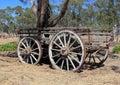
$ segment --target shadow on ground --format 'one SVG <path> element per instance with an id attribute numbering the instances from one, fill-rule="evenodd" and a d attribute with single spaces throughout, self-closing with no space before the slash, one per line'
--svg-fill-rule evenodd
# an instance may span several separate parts
<path id="1" fill-rule="evenodd" d="M 83 71 L 84 70 L 93 70 L 99 68 L 104 67 L 104 64 L 98 65 L 100 64 L 96 65 L 98 64 L 94 64 L 85 62 L 84 63 L 80 70 L 76 72 L 78 72 L 78 73 Z M 47 65 L 52 69 L 53 69 L 50 61 L 48 55 L 42 55 L 45 57 L 41 58 L 39 65 L 45 65 L 43 64 Z M 5 56 L 3 57 L 7 56 L 6 57 L 16 58 L 17 56 L 17 51 L 10 51 L 12 52 L 0 53 L 0 56 Z M 111 69 L 116 72 L 119 73 L 120 73 L 120 66 L 113 66 L 115 65 L 111 66 Z M 111 55 L 107 58 L 114 59 L 120 59 L 120 57 L 118 55 L 110 54 Z M 47 54 L 49 53 L 45 53 L 43 54 Z M 1 61 L 2 61 L 2 60 L 1 59 Z"/>

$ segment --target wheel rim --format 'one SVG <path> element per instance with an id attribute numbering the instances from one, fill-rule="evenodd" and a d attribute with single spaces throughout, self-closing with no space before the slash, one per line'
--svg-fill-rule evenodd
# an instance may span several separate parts
<path id="1" fill-rule="evenodd" d="M 52 64 L 54 68 L 61 70 L 71 71 L 75 71 L 79 69 L 82 65 L 82 64 L 84 61 L 85 51 L 83 43 L 80 37 L 75 33 L 71 31 L 67 30 L 64 30 L 60 32 L 55 35 L 51 41 L 51 42 L 49 46 L 49 57 Z"/>
<path id="2" fill-rule="evenodd" d="M 88 64 L 96 65 L 100 65 L 104 63 L 108 56 L 109 52 L 109 50 L 107 49 L 101 49 L 97 50 L 97 51 L 93 53 L 89 53 L 86 59 L 86 62 L 90 63 Z"/>
<path id="3" fill-rule="evenodd" d="M 35 64 L 39 63 L 39 62 L 41 58 L 42 51 L 41 50 L 41 46 L 39 42 L 33 38 L 29 37 L 24 37 L 26 38 L 21 39 L 18 45 L 18 49 L 17 53 L 18 51 L 18 56 L 20 60 L 22 63 Z"/>

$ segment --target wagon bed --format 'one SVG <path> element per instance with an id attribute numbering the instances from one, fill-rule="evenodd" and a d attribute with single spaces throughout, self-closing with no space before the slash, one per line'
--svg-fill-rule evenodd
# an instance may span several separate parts
<path id="1" fill-rule="evenodd" d="M 112 38 L 111 37 L 111 30 L 91 30 L 91 28 L 86 28 L 68 27 L 56 27 L 52 28 L 47 28 L 44 30 L 38 30 L 37 28 L 29 29 L 21 29 L 17 32 L 20 34 L 20 41 L 18 47 L 18 56 L 21 62 L 26 63 L 33 64 L 37 64 L 40 60 L 43 54 L 45 53 L 42 51 L 46 50 L 48 52 L 48 56 L 50 60 L 53 67 L 57 69 L 71 71 L 77 71 L 81 66 L 82 68 L 83 63 L 86 62 L 90 64 L 99 65 L 103 64 L 106 59 L 107 59 L 109 50 L 109 43 Z"/>

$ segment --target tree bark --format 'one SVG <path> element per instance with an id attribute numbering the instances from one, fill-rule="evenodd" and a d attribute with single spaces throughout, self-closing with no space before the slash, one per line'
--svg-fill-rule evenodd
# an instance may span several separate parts
<path id="1" fill-rule="evenodd" d="M 50 17 L 49 4 L 49 0 L 38 0 L 38 4 L 37 13 L 37 28 L 44 29 L 42 28 L 47 27 L 48 21 L 48 20 Z"/>
<path id="2" fill-rule="evenodd" d="M 32 8 L 33 12 L 35 15 L 36 17 L 37 15 L 37 8 L 35 4 L 34 0 L 30 0 L 30 1 Z"/>
<path id="3" fill-rule="evenodd" d="M 65 2 L 64 3 L 61 11 L 57 18 L 53 19 L 54 20 L 49 21 L 50 17 L 51 9 L 49 2 L 49 0 L 37 0 L 37 5 L 38 3 L 37 9 L 35 5 L 34 0 L 30 0 L 32 7 L 32 9 L 34 13 L 37 17 L 37 26 L 35 26 L 41 30 L 43 30 L 43 29 L 48 27 L 52 27 L 58 24 L 60 21 L 64 16 L 67 10 L 68 6 L 68 4 L 70 0 L 65 0 Z"/>
<path id="4" fill-rule="evenodd" d="M 60 21 L 64 16 L 67 10 L 68 6 L 70 0 L 65 0 L 65 1 L 62 8 L 60 13 L 58 17 L 53 20 L 49 22 L 48 27 L 52 27 L 58 24 Z"/>

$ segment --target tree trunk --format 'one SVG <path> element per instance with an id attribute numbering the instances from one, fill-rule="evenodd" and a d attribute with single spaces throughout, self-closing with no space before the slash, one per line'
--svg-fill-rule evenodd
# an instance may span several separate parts
<path id="1" fill-rule="evenodd" d="M 47 27 L 48 21 L 49 17 L 50 19 L 49 6 L 49 1 L 47 0 L 38 0 L 38 4 L 37 13 L 37 28 L 42 29 L 45 27 Z"/>
<path id="2" fill-rule="evenodd" d="M 50 19 L 51 8 L 49 2 L 49 0 L 37 0 L 37 5 L 38 3 L 37 10 L 35 6 L 34 0 L 30 0 L 34 14 L 37 16 L 37 26 L 36 27 L 41 30 L 43 30 L 43 29 L 48 27 L 52 27 L 58 24 L 58 23 L 64 16 L 66 12 L 68 6 L 69 0 L 65 0 L 64 4 L 63 5 L 62 9 L 58 17 L 53 20 L 50 21 L 49 19 Z M 36 12 L 38 13 L 35 13 Z"/>

